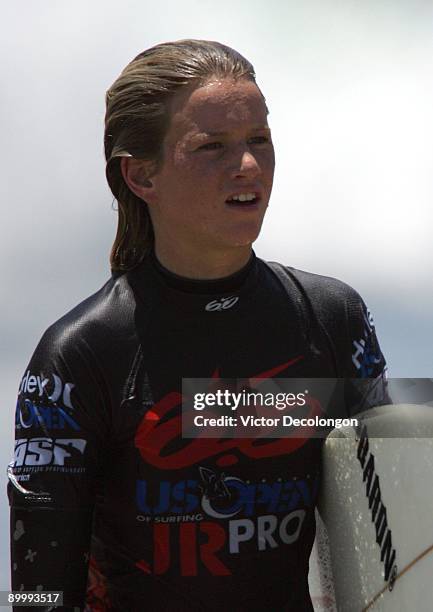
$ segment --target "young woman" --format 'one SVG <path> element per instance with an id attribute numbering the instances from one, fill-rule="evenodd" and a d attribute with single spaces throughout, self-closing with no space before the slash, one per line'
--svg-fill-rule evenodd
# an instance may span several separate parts
<path id="1" fill-rule="evenodd" d="M 252 250 L 270 200 L 275 162 L 265 100 L 257 85 L 252 65 L 234 50 L 216 42 L 187 40 L 157 45 L 135 57 L 107 92 L 105 143 L 108 182 L 118 202 L 119 225 L 111 256 L 112 277 L 100 290 L 47 329 L 27 367 L 19 389 L 15 459 L 9 468 L 12 536 L 12 588 L 63 590 L 65 607 L 93 610 L 290 610 L 312 610 L 308 589 L 308 561 L 315 533 L 314 510 L 319 479 L 321 441 L 313 438 L 245 439 L 182 439 L 180 419 L 182 378 L 240 378 L 245 379 L 329 377 L 368 379 L 377 404 L 384 387 L 384 362 L 369 313 L 358 294 L 342 282 L 259 260 Z M 355 392 L 347 395 L 348 413 L 371 404 L 363 389 L 363 405 Z"/>

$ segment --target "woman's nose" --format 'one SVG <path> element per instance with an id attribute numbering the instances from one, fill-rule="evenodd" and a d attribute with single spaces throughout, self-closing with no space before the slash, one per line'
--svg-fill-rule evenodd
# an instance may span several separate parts
<path id="1" fill-rule="evenodd" d="M 237 167 L 233 172 L 235 176 L 243 175 L 250 176 L 254 176 L 258 175 L 261 171 L 260 167 L 255 157 L 252 152 L 248 150 L 244 150 L 241 154 L 241 159 L 236 163 Z"/>

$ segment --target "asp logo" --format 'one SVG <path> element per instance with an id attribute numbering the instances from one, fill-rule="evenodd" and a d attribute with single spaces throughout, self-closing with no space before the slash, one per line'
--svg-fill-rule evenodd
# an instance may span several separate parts
<path id="1" fill-rule="evenodd" d="M 66 458 L 72 458 L 82 455 L 86 447 L 87 441 L 82 439 L 56 439 L 40 437 L 41 438 L 20 439 L 15 441 L 15 453 L 13 467 L 30 466 L 46 466 L 51 465 L 60 466 L 64 466 Z"/>
<path id="2" fill-rule="evenodd" d="M 232 296 L 230 297 L 222 298 L 218 300 L 214 300 L 205 305 L 205 310 L 209 312 L 214 311 L 219 311 L 226 310 L 232 308 L 238 301 L 240 297 Z"/>
<path id="3" fill-rule="evenodd" d="M 31 395 L 36 394 L 41 397 L 45 394 L 48 398 L 48 400 L 54 403 L 61 400 L 64 406 L 73 409 L 71 401 L 71 392 L 75 385 L 68 382 L 64 384 L 59 376 L 53 373 L 50 378 L 46 378 L 42 375 L 32 375 L 29 369 L 21 381 L 19 389 L 19 394 L 26 393 Z"/>

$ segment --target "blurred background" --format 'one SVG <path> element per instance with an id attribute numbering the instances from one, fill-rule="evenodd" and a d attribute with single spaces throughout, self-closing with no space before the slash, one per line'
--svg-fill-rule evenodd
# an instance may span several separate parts
<path id="1" fill-rule="evenodd" d="M 277 159 L 273 194 L 261 236 L 254 248 L 260 257 L 344 280 L 359 291 L 374 314 L 379 339 L 392 377 L 431 377 L 433 360 L 430 344 L 433 330 L 433 248 L 431 238 L 433 183 L 433 4 L 427 0 L 304 0 L 238 0 L 163 2 L 95 0 L 44 0 L 37 2 L 2 3 L 0 108 L 1 140 L 0 222 L 2 230 L 0 266 L 4 285 L 0 322 L 1 368 L 0 458 L 4 473 L 13 448 L 13 420 L 17 387 L 32 351 L 47 326 L 102 285 L 109 275 L 108 255 L 115 234 L 116 214 L 104 176 L 103 137 L 104 93 L 125 66 L 139 52 L 159 42 L 184 38 L 215 39 L 237 49 L 255 65 L 258 85 L 266 96 Z M 5 543 L 0 550 L 0 590 L 9 587 L 8 549 Z M 7 543 L 8 503 L 2 492 L 0 504 L 0 540 Z M 0 484 L 3 491 L 7 480 L 3 474 Z"/>

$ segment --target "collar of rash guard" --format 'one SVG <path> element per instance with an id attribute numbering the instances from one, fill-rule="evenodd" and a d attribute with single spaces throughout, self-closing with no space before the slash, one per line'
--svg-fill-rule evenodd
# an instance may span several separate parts
<path id="1" fill-rule="evenodd" d="M 256 287 L 258 283 L 259 272 L 258 259 L 253 251 L 250 259 L 244 267 L 232 275 L 219 279 L 199 280 L 182 277 L 168 270 L 159 262 L 154 254 L 149 255 L 141 265 L 135 269 L 131 282 L 142 297 L 148 294 L 152 286 L 157 289 L 159 294 L 171 303 L 174 307 L 206 315 L 227 314 L 231 312 L 237 312 L 246 306 L 247 298 Z"/>
<path id="2" fill-rule="evenodd" d="M 170 287 L 184 292 L 196 294 L 217 295 L 232 291 L 238 291 L 242 286 L 249 275 L 257 259 L 253 251 L 246 265 L 233 274 L 222 278 L 206 280 L 202 280 L 192 279 L 178 275 L 170 271 L 161 264 L 153 251 L 150 258 L 151 263 L 154 268 L 163 278 L 165 283 Z"/>

